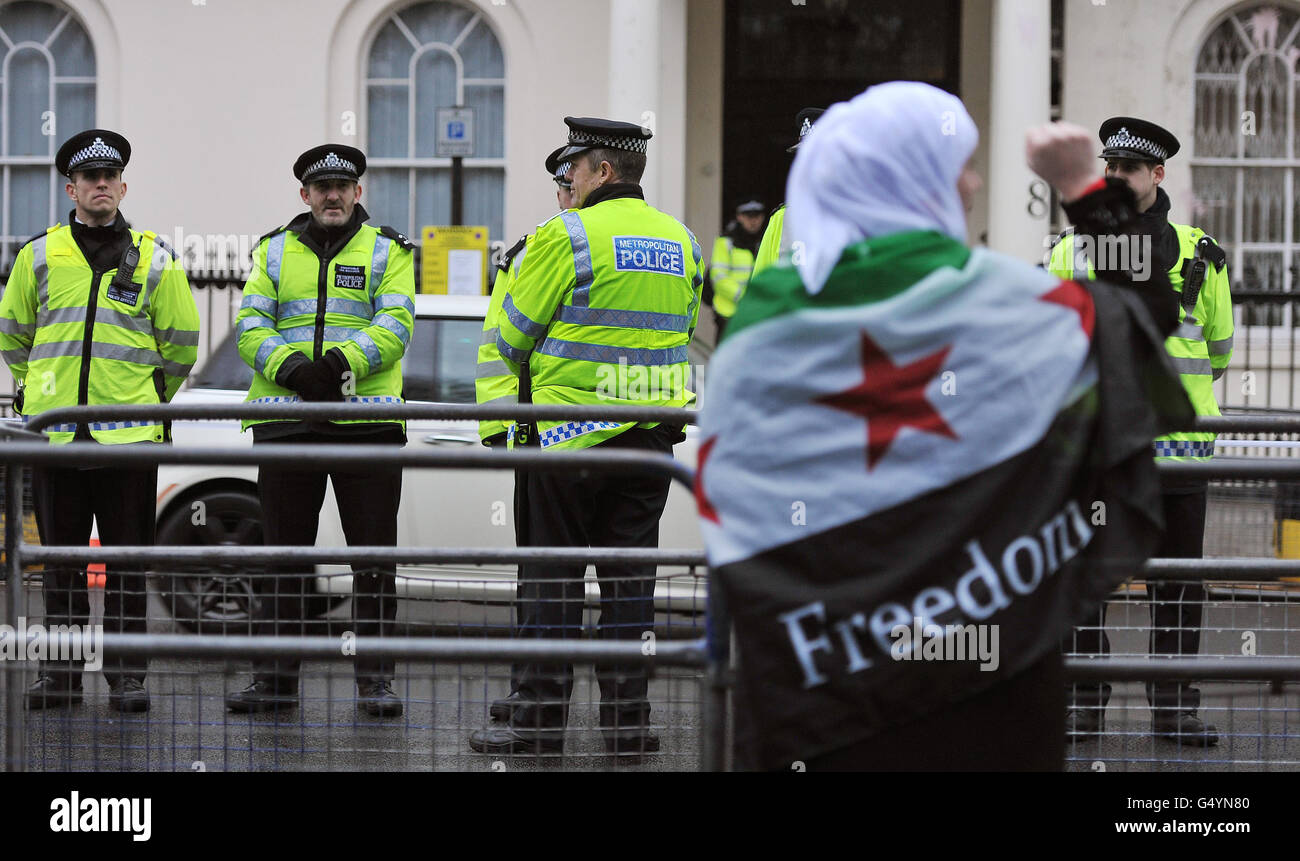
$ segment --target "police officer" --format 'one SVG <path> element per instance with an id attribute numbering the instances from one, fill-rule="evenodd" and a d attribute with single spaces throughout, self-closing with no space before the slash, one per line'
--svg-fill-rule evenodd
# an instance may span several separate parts
<path id="1" fill-rule="evenodd" d="M 353 147 L 329 143 L 306 151 L 294 163 L 293 174 L 302 184 L 299 196 L 311 209 L 260 239 L 236 323 L 240 356 L 256 371 L 246 399 L 252 404 L 333 401 L 373 404 L 402 403 L 402 358 L 410 343 L 414 321 L 413 244 L 391 227 L 370 227 L 361 200 L 365 156 Z M 402 476 L 400 468 L 299 470 L 267 464 L 259 469 L 259 488 L 268 545 L 314 545 L 328 475 L 348 545 L 395 546 Z M 248 420 L 256 444 L 296 445 L 328 443 L 404 445 L 404 422 L 361 420 L 337 421 Z M 359 636 L 385 636 L 396 614 L 395 566 L 353 566 L 353 631 Z M 255 661 L 253 684 L 225 698 L 231 711 L 246 712 L 293 708 L 298 702 L 298 661 Z M 302 633 L 304 625 L 304 574 L 289 567 L 276 578 L 258 578 L 262 633 Z M 399 716 L 404 706 L 391 689 L 392 661 L 357 658 L 358 705 L 374 716 Z"/>
<path id="2" fill-rule="evenodd" d="M 484 326 L 482 341 L 479 347 L 476 371 L 476 402 L 480 405 L 502 405 L 518 403 L 519 379 L 502 360 L 496 343 L 503 300 L 512 279 L 516 274 L 535 231 L 521 238 L 504 256 L 500 264 Z M 559 156 L 566 147 L 559 147 L 545 159 L 545 170 L 556 185 L 556 201 L 562 212 L 574 206 L 574 191 L 569 176 L 572 169 L 572 161 L 560 161 Z M 526 525 L 526 501 L 522 498 L 526 480 L 517 474 L 514 501 L 514 520 L 517 547 L 529 546 Z M 479 422 L 479 433 L 482 443 L 489 447 L 506 448 L 508 433 L 514 422 L 492 420 Z M 520 700 L 517 679 L 512 678 L 510 695 L 492 702 L 489 715 L 495 720 L 507 721 L 514 705 Z M 523 604 L 522 571 L 517 579 L 517 611 Z"/>
<path id="3" fill-rule="evenodd" d="M 713 309 L 717 331 L 717 340 L 721 340 L 727 323 L 733 314 L 746 288 L 754 266 L 754 258 L 763 235 L 764 205 L 759 201 L 750 197 L 737 206 L 734 219 L 723 234 L 715 241 L 704 288 L 704 299 Z"/>
<path id="4" fill-rule="evenodd" d="M 476 401 L 478 405 L 500 405 L 517 403 L 518 378 L 502 361 L 496 342 L 502 303 L 510 282 L 515 276 L 524 257 L 528 242 L 535 236 L 535 231 L 520 238 L 516 244 L 506 252 L 500 264 L 484 325 L 482 341 L 477 354 L 476 381 Z M 545 159 L 545 170 L 556 185 L 556 200 L 561 212 L 574 206 L 573 185 L 569 178 L 572 167 L 572 161 L 560 161 L 559 157 L 566 147 L 559 147 Z M 479 435 L 484 446 L 505 446 L 508 429 L 514 423 L 494 420 L 479 422 Z"/>
<path id="5" fill-rule="evenodd" d="M 776 263 L 781 253 L 789 249 L 782 247 L 785 204 L 783 203 L 773 211 L 756 255 L 751 277 L 755 276 L 763 269 Z M 795 143 L 787 148 L 787 153 L 795 153 L 803 140 L 812 130 L 817 120 L 826 110 L 818 108 L 805 108 L 796 116 L 797 132 L 798 136 Z"/>
<path id="6" fill-rule="evenodd" d="M 69 179 L 64 189 L 74 205 L 68 225 L 56 224 L 21 248 L 0 302 L 0 351 L 22 388 L 17 403 L 26 416 L 73 405 L 168 403 L 189 373 L 198 355 L 199 316 L 187 279 L 172 250 L 153 232 L 133 230 L 118 206 L 128 190 L 122 176 L 132 149 L 122 134 L 95 128 L 70 137 L 56 154 L 55 167 Z M 103 545 L 150 545 L 154 540 L 157 467 L 40 467 L 33 470 L 33 491 L 41 543 L 55 545 L 88 545 L 93 517 Z M 106 572 L 104 628 L 111 633 L 145 633 L 147 604 L 145 570 L 135 565 L 111 565 Z M 105 445 L 170 442 L 167 423 L 142 420 L 54 425 L 48 432 L 53 444 L 91 440 Z M 85 569 L 46 568 L 42 588 L 48 625 L 87 625 L 89 607 Z M 30 710 L 75 703 L 82 699 L 82 668 L 69 662 L 43 661 L 38 679 L 25 695 Z M 110 705 L 121 712 L 148 710 L 145 662 L 125 660 L 105 663 Z"/>
<path id="7" fill-rule="evenodd" d="M 558 158 L 571 162 L 576 206 L 539 227 L 503 297 L 497 347 L 510 368 L 527 369 L 532 402 L 544 404 L 687 406 L 695 400 L 687 386 L 687 347 L 697 321 L 702 280 L 700 247 L 687 227 L 646 204 L 640 185 L 650 132 L 635 124 L 569 117 L 569 144 Z M 669 490 L 669 479 L 643 474 L 530 472 L 526 473 L 527 528 L 532 545 L 656 547 L 659 521 Z M 573 678 L 572 665 L 530 663 L 515 667 L 519 698 L 507 726 L 471 733 L 470 748 L 488 754 L 561 751 Z M 520 636 L 563 639 L 580 636 L 584 604 L 583 565 L 525 565 Z M 594 447 L 669 453 L 684 436 L 680 427 L 607 421 L 549 421 L 515 426 L 514 441 L 538 446 L 542 451 L 569 451 Z M 658 749 L 659 740 L 650 730 L 647 676 L 642 668 L 632 665 L 597 668 L 601 692 L 600 725 L 610 752 L 635 755 Z M 601 596 L 599 635 L 608 640 L 639 640 L 653 625 L 654 566 L 638 565 L 597 565 Z"/>
<path id="8" fill-rule="evenodd" d="M 1120 178 L 1132 188 L 1138 199 L 1139 223 L 1128 244 L 1129 267 L 1140 270 L 1150 265 L 1164 268 L 1180 298 L 1180 326 L 1165 343 L 1197 415 L 1220 415 L 1212 384 L 1226 369 L 1232 355 L 1233 319 L 1225 252 L 1201 228 L 1168 222 L 1170 199 L 1162 188 L 1165 161 L 1179 152 L 1179 142 L 1171 132 L 1147 120 L 1114 116 L 1099 127 L 1107 176 Z M 1154 655 L 1197 655 L 1205 594 L 1200 582 L 1188 584 L 1149 582 L 1152 617 L 1149 651 Z M 1201 558 L 1208 493 L 1204 482 L 1164 478 L 1162 489 L 1166 533 L 1157 557 Z M 1153 714 L 1153 734 L 1192 745 L 1209 746 L 1218 742 L 1217 728 L 1196 716 L 1201 693 L 1186 682 L 1160 682 L 1146 685 Z M 1066 231 L 1052 250 L 1049 270 L 1065 278 L 1083 277 L 1102 256 L 1119 251 L 1116 244 Z M 1104 730 L 1104 711 L 1111 687 L 1104 685 L 1075 685 L 1067 725 L 1075 740 L 1094 736 Z M 1157 461 L 1209 461 L 1213 456 L 1214 434 L 1181 431 L 1156 438 L 1153 446 Z M 1086 654 L 1109 652 L 1108 639 L 1100 623 L 1075 631 L 1074 650 Z M 1112 268 L 1118 261 L 1101 260 L 1102 268 Z"/>

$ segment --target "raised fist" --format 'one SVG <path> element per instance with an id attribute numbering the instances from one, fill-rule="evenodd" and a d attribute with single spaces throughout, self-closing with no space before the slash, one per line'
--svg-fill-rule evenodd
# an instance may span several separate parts
<path id="1" fill-rule="evenodd" d="M 1100 179 L 1093 135 L 1082 127 L 1064 122 L 1046 124 L 1029 130 L 1026 135 L 1026 155 L 1029 168 L 1057 190 L 1064 203 L 1078 199 L 1086 188 Z"/>

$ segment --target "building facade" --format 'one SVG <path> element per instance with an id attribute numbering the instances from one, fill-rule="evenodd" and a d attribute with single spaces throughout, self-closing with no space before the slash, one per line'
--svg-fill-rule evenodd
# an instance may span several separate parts
<path id="1" fill-rule="evenodd" d="M 1297 235 L 1296 66 L 1300 4 L 1297 0 L 746 0 L 311 0 L 0 0 L 0 273 L 23 241 L 69 211 L 52 156 L 66 135 L 92 125 L 121 130 L 134 145 L 123 209 L 134 223 L 157 230 L 176 243 L 199 238 L 203 267 L 236 265 L 253 241 L 303 208 L 289 167 L 298 153 L 325 140 L 359 145 L 370 157 L 362 201 L 376 221 L 410 232 L 450 220 L 450 162 L 434 155 L 434 109 L 459 105 L 474 107 L 476 153 L 465 160 L 465 221 L 485 225 L 503 247 L 552 214 L 555 198 L 541 161 L 565 137 L 564 116 L 605 116 L 642 123 L 654 130 L 645 185 L 649 202 L 683 219 L 708 247 L 738 195 L 756 193 L 775 206 L 783 195 L 794 112 L 850 96 L 871 83 L 898 78 L 925 80 L 961 94 L 982 133 L 973 162 L 986 181 L 969 219 L 971 240 L 1037 262 L 1057 224 L 1050 193 L 1024 168 L 1023 129 L 1058 115 L 1092 128 L 1115 113 L 1145 116 L 1168 126 L 1185 144 L 1166 178 L 1175 219 L 1202 224 L 1230 250 L 1234 288 L 1283 293 L 1293 289 Z M 1246 315 L 1247 326 L 1290 333 L 1300 321 L 1288 302 Z M 1259 405 L 1261 396 L 1224 394 L 1228 401 Z M 221 308 L 206 325 L 225 326 Z"/>

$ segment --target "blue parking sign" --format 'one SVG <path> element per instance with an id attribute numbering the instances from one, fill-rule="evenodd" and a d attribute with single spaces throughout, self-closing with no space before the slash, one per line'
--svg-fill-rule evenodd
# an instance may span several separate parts
<path id="1" fill-rule="evenodd" d="M 455 157 L 473 157 L 475 150 L 474 138 L 475 134 L 473 108 L 457 107 L 455 108 L 437 108 L 436 113 L 436 127 L 435 156 L 440 158 Z"/>

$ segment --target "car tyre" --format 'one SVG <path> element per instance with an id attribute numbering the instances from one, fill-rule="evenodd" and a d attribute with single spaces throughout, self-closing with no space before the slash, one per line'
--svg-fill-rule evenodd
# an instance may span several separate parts
<path id="1" fill-rule="evenodd" d="M 259 601 L 248 573 L 259 570 L 238 561 L 192 565 L 171 564 L 154 574 L 152 580 L 162 602 L 177 623 L 189 631 L 207 634 L 254 634 L 252 627 Z M 264 545 L 261 504 L 255 495 L 235 489 L 219 489 L 199 493 L 169 507 L 157 526 L 156 544 L 165 546 L 247 547 Z M 309 618 L 319 618 L 344 600 L 342 596 L 316 593 L 314 580 L 308 579 L 307 613 Z"/>

